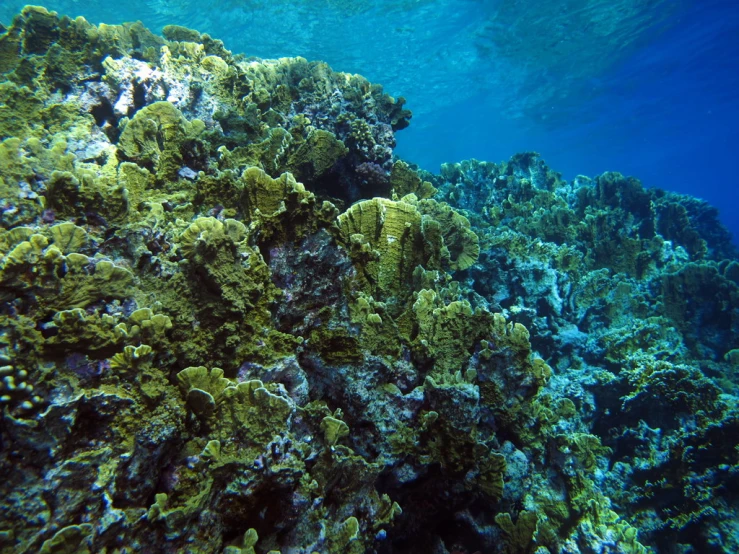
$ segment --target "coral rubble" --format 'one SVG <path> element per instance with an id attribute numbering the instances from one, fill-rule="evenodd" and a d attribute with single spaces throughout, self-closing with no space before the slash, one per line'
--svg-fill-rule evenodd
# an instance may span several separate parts
<path id="1" fill-rule="evenodd" d="M 212 37 L 171 25 L 158 37 L 140 25 L 98 26 L 29 6 L 0 35 L 0 396 L 1 421 L 0 552 L 452 553 L 737 552 L 739 440 L 739 259 L 713 208 L 693 198 L 651 189 L 615 173 L 565 182 L 532 153 L 498 164 L 472 160 L 444 166 L 436 176 L 393 157 L 394 133 L 406 127 L 412 114 L 375 84 L 300 58 L 265 60 L 234 55 Z"/>

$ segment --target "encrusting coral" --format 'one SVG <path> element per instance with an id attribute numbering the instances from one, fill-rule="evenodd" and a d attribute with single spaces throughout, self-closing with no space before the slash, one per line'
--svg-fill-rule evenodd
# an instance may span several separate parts
<path id="1" fill-rule="evenodd" d="M 377 85 L 300 58 L 262 60 L 231 54 L 219 40 L 182 27 L 166 26 L 160 38 L 139 24 L 97 25 L 27 6 L 0 35 L 0 387 L 1 433 L 0 552 L 222 552 L 234 553 L 552 552 L 735 552 L 738 451 L 739 259 L 713 208 L 696 199 L 652 189 L 614 172 L 566 182 L 531 152 L 501 164 L 472 160 L 444 165 L 436 176 L 394 157 L 395 133 L 408 125 L 411 113 Z"/>

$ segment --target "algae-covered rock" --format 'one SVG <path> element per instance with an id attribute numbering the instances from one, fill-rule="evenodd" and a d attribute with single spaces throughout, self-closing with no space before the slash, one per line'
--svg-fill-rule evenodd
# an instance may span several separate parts
<path id="1" fill-rule="evenodd" d="M 298 57 L 270 61 L 230 53 L 218 39 L 178 26 L 166 26 L 160 38 L 139 24 L 98 25 L 29 6 L 0 32 L 0 439 L 0 550 L 10 552 L 274 552 L 553 552 L 737 552 L 735 501 L 738 423 L 739 260 L 714 208 L 697 199 L 648 188 L 615 172 L 566 182 L 534 153 L 519 154 L 502 164 L 473 160 L 444 165 L 436 176 L 394 156 L 395 132 L 409 124 L 405 101 L 362 79 Z"/>

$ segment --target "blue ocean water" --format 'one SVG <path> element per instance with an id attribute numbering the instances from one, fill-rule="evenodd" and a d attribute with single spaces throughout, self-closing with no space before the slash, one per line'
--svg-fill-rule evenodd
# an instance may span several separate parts
<path id="1" fill-rule="evenodd" d="M 327 61 L 335 70 L 360 73 L 394 95 L 404 95 L 415 115 L 411 127 L 399 134 L 397 154 L 435 173 L 441 163 L 473 158 L 499 162 L 520 151 L 538 151 L 549 165 L 569 178 L 615 170 L 639 178 L 647 186 L 696 195 L 720 208 L 722 220 L 736 237 L 739 233 L 736 157 L 739 135 L 739 4 L 730 0 L 687 0 L 642 2 L 637 0 L 568 0 L 557 2 L 526 2 L 514 0 L 427 0 L 377 1 L 341 0 L 229 1 L 225 2 L 128 0 L 116 3 L 82 3 L 75 0 L 53 0 L 45 6 L 71 16 L 81 15 L 96 24 L 140 20 L 157 33 L 166 24 L 181 24 L 220 37 L 231 50 L 261 57 L 299 56 Z M 5 0 L 0 7 L 0 21 L 7 22 L 23 5 L 22 0 Z"/>
<path id="2" fill-rule="evenodd" d="M 511 117 L 501 113 L 495 91 L 486 91 L 435 116 L 426 130 L 412 126 L 400 139 L 399 153 L 417 161 L 430 169 L 442 161 L 472 156 L 482 159 L 503 159 L 512 152 L 527 149 L 539 151 L 550 166 L 570 178 L 579 173 L 593 175 L 610 169 L 639 178 L 645 185 L 695 195 L 719 207 L 723 223 L 732 231 L 736 242 L 739 235 L 738 182 L 736 160 L 739 137 L 739 5 L 728 0 L 686 3 L 654 34 L 644 28 L 643 43 L 620 59 L 614 47 L 614 63 L 585 78 L 559 102 L 539 102 L 528 112 Z M 536 75 L 532 75 L 534 89 L 521 91 L 523 95 L 536 95 Z"/>

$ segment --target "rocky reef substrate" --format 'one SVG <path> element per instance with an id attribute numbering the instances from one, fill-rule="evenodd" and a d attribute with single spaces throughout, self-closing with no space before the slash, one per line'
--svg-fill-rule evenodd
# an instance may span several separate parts
<path id="1" fill-rule="evenodd" d="M 0 35 L 0 438 L 0 553 L 164 552 L 291 553 L 454 553 L 737 552 L 739 475 L 739 260 L 714 208 L 697 199 L 653 189 L 615 173 L 565 182 L 532 152 L 499 164 L 472 160 L 444 166 L 435 176 L 393 156 L 395 133 L 409 124 L 410 111 L 375 84 L 300 58 L 265 60 L 234 55 L 209 36 L 171 25 L 158 37 L 139 24 L 98 26 L 29 6 Z"/>

